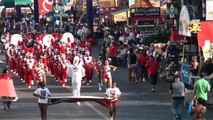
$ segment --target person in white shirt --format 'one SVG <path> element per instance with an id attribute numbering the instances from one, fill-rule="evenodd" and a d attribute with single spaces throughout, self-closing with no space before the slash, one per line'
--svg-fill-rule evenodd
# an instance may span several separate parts
<path id="1" fill-rule="evenodd" d="M 121 93 L 120 89 L 116 87 L 116 83 L 114 81 L 111 86 L 112 87 L 110 87 L 106 90 L 105 97 L 110 98 L 108 99 L 112 99 L 109 101 L 109 107 L 111 120 L 116 120 L 116 116 L 117 110 L 118 99 L 121 95 Z"/>
<path id="2" fill-rule="evenodd" d="M 47 120 L 47 113 L 48 101 L 48 97 L 52 96 L 51 95 L 51 94 L 48 88 L 46 88 L 44 82 L 39 82 L 38 84 L 39 88 L 38 88 L 33 92 L 33 96 L 38 97 L 38 104 L 41 114 L 41 119 L 43 120 Z"/>

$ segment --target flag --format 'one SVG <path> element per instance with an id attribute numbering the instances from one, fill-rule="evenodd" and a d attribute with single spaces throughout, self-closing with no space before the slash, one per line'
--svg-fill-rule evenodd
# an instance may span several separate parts
<path id="1" fill-rule="evenodd" d="M 211 43 L 213 43 L 213 22 L 206 21 L 208 22 L 201 22 L 201 30 L 202 31 L 198 32 L 198 43 L 199 47 L 203 48 L 204 45 L 206 40 L 210 40 Z"/>

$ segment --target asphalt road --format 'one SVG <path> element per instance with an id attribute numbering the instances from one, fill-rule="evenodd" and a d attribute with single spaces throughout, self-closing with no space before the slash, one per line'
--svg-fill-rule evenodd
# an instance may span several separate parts
<path id="1" fill-rule="evenodd" d="M 127 72 L 127 68 L 123 66 L 118 68 L 113 74 L 113 78 L 116 82 L 122 93 L 119 103 L 118 111 L 117 120 L 172 120 L 172 115 L 170 109 L 170 105 L 171 97 L 168 93 L 168 89 L 170 84 L 164 81 L 159 81 L 157 86 L 157 90 L 155 93 L 151 93 L 149 84 L 142 83 L 129 85 L 128 82 Z M 48 120 L 109 120 L 109 115 L 108 109 L 105 108 L 96 103 L 90 102 L 84 102 L 79 105 L 72 103 L 62 103 L 55 105 L 50 106 L 48 109 Z M 18 80 L 17 76 L 12 74 L 15 86 L 19 99 L 18 101 L 13 103 L 11 110 L 3 110 L 3 104 L 0 104 L 0 120 L 40 120 L 40 113 L 37 104 L 37 98 L 33 97 L 32 93 L 37 88 L 34 86 L 30 89 Z M 60 83 L 56 83 L 52 77 L 48 76 L 47 82 L 47 86 L 50 90 L 53 96 L 68 96 L 72 95 L 71 90 L 70 83 L 68 80 L 68 87 L 62 88 Z M 98 90 L 97 81 L 97 76 L 94 74 L 93 80 L 90 86 L 83 85 L 81 89 L 81 95 L 98 96 L 104 96 L 105 90 L 100 91 Z M 213 120 L 213 108 L 209 108 L 207 114 L 207 120 Z M 184 116 L 183 120 L 191 120 L 192 118 L 187 116 L 187 107 L 184 111 Z M 98 55 L 98 50 L 96 46 L 93 51 L 97 51 L 92 54 Z M 5 68 L 5 64 L 0 63 L 0 67 L 1 69 Z M 4 54 L 0 54 L 0 60 L 4 60 Z"/>

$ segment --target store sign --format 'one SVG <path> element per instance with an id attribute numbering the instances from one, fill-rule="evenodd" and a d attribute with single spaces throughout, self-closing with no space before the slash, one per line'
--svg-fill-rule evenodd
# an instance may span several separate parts
<path id="1" fill-rule="evenodd" d="M 137 23 L 138 26 L 142 26 L 146 27 L 147 26 L 155 26 L 155 20 L 138 20 Z"/>
<path id="2" fill-rule="evenodd" d="M 129 0 L 129 8 L 138 8 L 142 7 L 146 8 L 155 7 L 160 7 L 160 2 L 162 1 L 158 0 Z"/>
<path id="3" fill-rule="evenodd" d="M 104 8 L 112 8 L 116 7 L 115 0 L 99 0 L 99 7 L 103 9 Z"/>
<path id="4" fill-rule="evenodd" d="M 127 12 L 124 12 L 116 14 L 114 16 L 114 22 L 127 21 Z"/>
<path id="5" fill-rule="evenodd" d="M 153 7 L 151 8 L 134 8 L 130 9 L 130 13 L 131 17 L 147 17 L 160 16 L 160 8 L 158 7 Z"/>
<path id="6" fill-rule="evenodd" d="M 160 2 L 161 6 L 165 5 L 168 1 L 169 0 L 160 0 Z"/>
<path id="7" fill-rule="evenodd" d="M 192 20 L 189 25 L 189 31 L 193 33 L 197 33 L 201 31 L 201 29 L 200 20 Z"/>
<path id="8" fill-rule="evenodd" d="M 190 78 L 190 65 L 182 64 L 181 71 L 181 76 L 183 83 L 187 84 L 188 85 L 192 84 L 191 83 Z"/>
<path id="9" fill-rule="evenodd" d="M 47 13 L 52 11 L 53 1 L 45 0 L 38 0 L 39 8 L 39 13 L 42 15 L 48 14 Z"/>
<path id="10" fill-rule="evenodd" d="M 213 9 L 212 4 L 213 6 L 213 0 L 206 0 L 206 20 L 213 20 Z"/>

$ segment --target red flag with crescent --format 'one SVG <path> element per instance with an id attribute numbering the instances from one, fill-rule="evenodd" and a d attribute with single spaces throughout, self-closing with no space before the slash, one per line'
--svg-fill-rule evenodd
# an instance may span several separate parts
<path id="1" fill-rule="evenodd" d="M 39 13 L 42 15 L 48 14 L 47 13 L 52 11 L 53 1 L 54 0 L 38 0 L 39 8 Z"/>
<path id="2" fill-rule="evenodd" d="M 204 46 L 205 42 L 205 40 L 210 40 L 212 44 L 213 42 L 213 22 L 207 21 L 203 22 L 201 22 L 201 30 L 202 31 L 198 32 L 198 45 L 202 48 Z"/>

